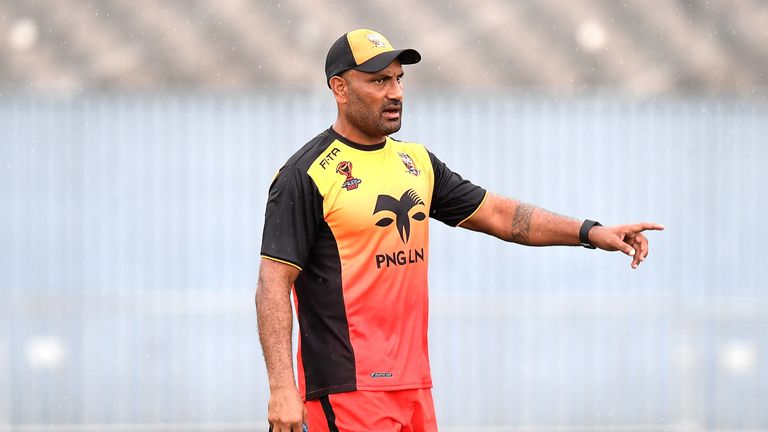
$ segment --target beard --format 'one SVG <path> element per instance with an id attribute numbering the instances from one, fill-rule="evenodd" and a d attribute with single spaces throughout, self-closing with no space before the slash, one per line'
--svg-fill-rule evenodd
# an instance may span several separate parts
<path id="1" fill-rule="evenodd" d="M 348 108 L 346 113 L 349 121 L 353 126 L 368 136 L 386 136 L 394 133 L 400 130 L 401 126 L 402 112 L 402 102 L 399 100 L 387 100 L 382 106 L 376 107 L 367 104 L 357 96 L 354 92 L 350 92 Z M 396 119 L 387 119 L 384 114 L 385 110 L 398 110 L 400 114 Z"/>

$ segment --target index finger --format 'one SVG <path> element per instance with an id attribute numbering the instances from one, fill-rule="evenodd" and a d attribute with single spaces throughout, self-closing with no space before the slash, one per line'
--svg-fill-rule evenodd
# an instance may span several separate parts
<path id="1" fill-rule="evenodd" d="M 629 227 L 631 231 L 638 233 L 647 230 L 656 230 L 660 231 L 665 229 L 664 225 L 659 224 L 655 223 L 646 222 L 634 224 Z"/>

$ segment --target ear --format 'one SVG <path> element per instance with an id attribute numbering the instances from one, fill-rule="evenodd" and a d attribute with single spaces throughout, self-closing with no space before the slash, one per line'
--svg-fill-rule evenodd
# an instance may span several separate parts
<path id="1" fill-rule="evenodd" d="M 333 76 L 329 82 L 330 87 L 337 101 L 337 103 L 342 104 L 347 102 L 348 88 L 348 84 L 345 79 L 339 76 Z"/>

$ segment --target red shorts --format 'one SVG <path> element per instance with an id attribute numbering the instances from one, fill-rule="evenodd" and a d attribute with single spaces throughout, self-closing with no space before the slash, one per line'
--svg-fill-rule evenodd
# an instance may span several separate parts
<path id="1" fill-rule="evenodd" d="M 333 394 L 314 400 L 306 401 L 307 417 L 306 421 L 309 432 L 388 432 L 394 431 L 411 432 L 436 432 L 437 428 L 431 389 L 415 389 L 398 391 L 358 391 Z"/>

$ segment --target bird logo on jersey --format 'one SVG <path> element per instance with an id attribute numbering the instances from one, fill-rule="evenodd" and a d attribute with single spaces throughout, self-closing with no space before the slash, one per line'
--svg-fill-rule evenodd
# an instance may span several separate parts
<path id="1" fill-rule="evenodd" d="M 402 161 L 406 167 L 409 173 L 415 176 L 420 176 L 421 171 L 416 168 L 414 163 L 411 157 L 406 153 L 402 152 L 398 152 L 398 154 L 401 158 Z"/>
<path id="2" fill-rule="evenodd" d="M 416 212 L 411 216 L 408 214 L 411 209 L 418 205 L 425 205 L 424 202 L 412 188 L 403 193 L 399 200 L 389 195 L 379 195 L 376 204 L 373 214 L 375 215 L 380 212 L 387 211 L 394 213 L 395 219 L 386 216 L 381 219 L 375 224 L 380 227 L 386 227 L 395 222 L 396 228 L 403 243 L 407 244 L 410 234 L 411 225 L 409 220 L 412 218 L 417 221 L 422 221 L 426 219 L 425 213 L 421 211 Z"/>
<path id="3" fill-rule="evenodd" d="M 345 181 L 342 185 L 342 187 L 349 191 L 352 190 L 357 189 L 362 180 L 358 178 L 353 177 L 352 172 L 352 163 L 348 161 L 344 161 L 337 164 L 336 172 L 346 177 Z"/>

